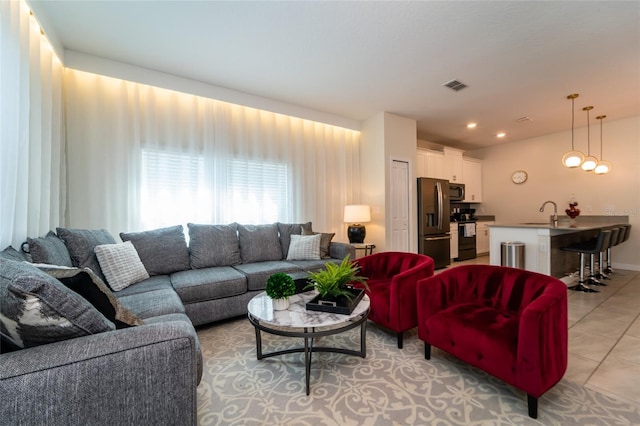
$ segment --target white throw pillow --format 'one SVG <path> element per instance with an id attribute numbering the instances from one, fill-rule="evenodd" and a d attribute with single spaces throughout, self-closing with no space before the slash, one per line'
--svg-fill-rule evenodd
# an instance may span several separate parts
<path id="1" fill-rule="evenodd" d="M 108 283 L 112 290 L 117 291 L 121 290 L 133 284 L 150 277 L 141 261 L 136 249 L 130 241 L 119 244 L 108 244 L 96 246 L 94 250 L 103 273 Z"/>
<path id="2" fill-rule="evenodd" d="M 293 235 L 292 234 L 288 253 L 287 260 L 320 260 L 320 246 L 322 235 L 320 234 L 308 236 L 297 235 Z"/>

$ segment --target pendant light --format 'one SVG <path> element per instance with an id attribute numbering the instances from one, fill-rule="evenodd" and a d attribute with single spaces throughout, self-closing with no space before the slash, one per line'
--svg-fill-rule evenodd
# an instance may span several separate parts
<path id="1" fill-rule="evenodd" d="M 597 175 L 602 175 L 608 173 L 612 168 L 612 164 L 609 162 L 604 160 L 600 160 L 595 167 L 594 172 Z M 603 143 L 602 140 L 602 133 L 603 119 L 606 118 L 606 115 L 602 115 L 595 118 L 600 120 L 600 158 L 603 159 L 602 148 Z"/>
<path id="2" fill-rule="evenodd" d="M 565 167 L 570 168 L 574 168 L 578 167 L 583 163 L 584 159 L 584 154 L 581 152 L 574 149 L 574 101 L 580 94 L 571 94 L 566 97 L 572 101 L 572 109 L 571 132 L 571 140 L 572 144 L 571 151 L 567 152 L 562 158 L 562 163 Z"/>
<path id="3" fill-rule="evenodd" d="M 589 115 L 589 111 L 593 109 L 593 106 L 587 106 L 582 109 L 587 112 L 587 129 L 588 151 L 587 155 L 580 167 L 585 171 L 589 172 L 594 170 L 598 162 L 598 159 L 590 154 L 590 132 Z"/>

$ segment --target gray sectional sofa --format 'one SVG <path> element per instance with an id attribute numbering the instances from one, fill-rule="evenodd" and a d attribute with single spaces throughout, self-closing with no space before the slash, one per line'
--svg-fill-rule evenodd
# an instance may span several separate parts
<path id="1" fill-rule="evenodd" d="M 276 272 L 292 273 L 319 269 L 327 262 L 338 262 L 347 255 L 354 257 L 355 249 L 349 244 L 331 242 L 332 234 L 319 234 L 316 238 L 321 241 L 319 258 L 297 258 L 289 252 L 292 235 L 313 234 L 311 223 L 291 224 L 278 223 L 269 225 L 188 225 L 188 244 L 182 226 L 136 233 L 121 233 L 122 244 L 104 230 L 57 229 L 43 237 L 28 240 L 33 263 L 26 262 L 23 254 L 9 247 L 0 254 L 0 308 L 3 343 L 0 359 L 0 424 L 80 424 L 153 424 L 190 425 L 197 421 L 196 390 L 202 371 L 202 360 L 195 326 L 247 314 L 247 302 L 263 289 L 269 276 Z M 129 259 L 121 253 L 113 258 L 97 257 L 98 247 L 128 247 L 133 244 L 137 258 L 131 265 L 141 262 L 148 277 L 115 291 L 105 286 L 113 276 L 113 263 L 127 272 Z M 38 303 L 39 316 L 48 315 L 54 320 L 51 327 L 38 330 L 24 323 L 35 299 Z M 82 294 L 89 287 L 94 294 Z M 59 328 L 60 317 L 67 322 Z"/>

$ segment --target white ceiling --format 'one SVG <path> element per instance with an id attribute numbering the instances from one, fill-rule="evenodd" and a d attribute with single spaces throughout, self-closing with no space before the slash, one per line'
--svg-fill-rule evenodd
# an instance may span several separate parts
<path id="1" fill-rule="evenodd" d="M 35 13 L 48 31 L 52 31 L 66 49 L 106 58 L 361 121 L 383 110 L 418 120 L 418 139 L 468 149 L 502 143 L 494 135 L 499 129 L 508 132 L 504 143 L 570 129 L 571 103 L 565 97 L 572 92 L 581 94 L 576 101 L 576 127 L 587 125 L 584 105 L 594 105 L 590 122 L 597 125 L 596 115 L 606 114 L 609 121 L 640 115 L 640 2 L 520 1 L 336 2 L 92 1 L 29 1 Z M 459 92 L 443 87 L 444 83 L 456 78 L 469 87 Z M 471 119 L 479 123 L 475 130 L 468 130 L 465 125 Z M 518 124 L 517 118 L 528 116 L 534 120 Z"/>

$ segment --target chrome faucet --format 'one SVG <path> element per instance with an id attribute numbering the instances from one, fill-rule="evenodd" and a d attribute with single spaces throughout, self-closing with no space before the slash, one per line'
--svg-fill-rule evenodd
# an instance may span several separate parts
<path id="1" fill-rule="evenodd" d="M 558 225 L 557 204 L 553 201 L 548 200 L 550 201 L 545 201 L 542 205 L 538 211 L 543 212 L 545 207 L 549 203 L 553 205 L 554 209 L 553 220 L 552 219 L 554 227 L 558 227 Z"/>

